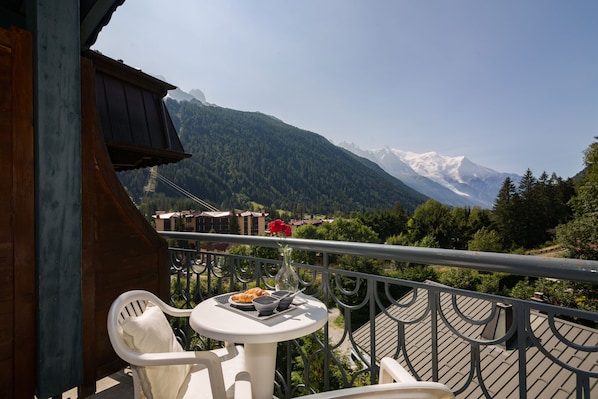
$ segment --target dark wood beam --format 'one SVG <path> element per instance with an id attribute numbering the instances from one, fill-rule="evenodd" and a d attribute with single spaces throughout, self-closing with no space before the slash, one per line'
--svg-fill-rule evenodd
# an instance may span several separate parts
<path id="1" fill-rule="evenodd" d="M 81 384 L 82 371 L 81 240 L 81 151 L 80 76 L 80 29 L 79 0 L 64 0 L 53 2 L 42 0 L 28 0 L 28 26 L 34 37 L 34 70 L 35 178 L 37 316 L 36 365 L 37 397 L 45 398 L 57 395 Z"/>

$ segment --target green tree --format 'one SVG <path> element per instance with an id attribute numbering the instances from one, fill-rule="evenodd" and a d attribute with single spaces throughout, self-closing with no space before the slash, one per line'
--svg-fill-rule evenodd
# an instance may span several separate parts
<path id="1" fill-rule="evenodd" d="M 452 214 L 449 207 L 435 200 L 428 200 L 427 202 L 417 207 L 413 215 L 408 224 L 410 234 L 412 242 L 416 242 L 421 240 L 428 235 L 432 235 L 442 248 L 454 248 L 454 227 Z"/>
<path id="2" fill-rule="evenodd" d="M 476 291 L 485 293 L 494 294 L 500 294 L 501 286 L 501 276 L 497 273 L 480 273 L 478 274 L 480 282 L 476 286 Z"/>
<path id="3" fill-rule="evenodd" d="M 557 240 L 563 247 L 567 248 L 571 257 L 582 259 L 594 260 L 598 260 L 598 234 L 597 230 L 598 222 L 598 213 L 591 213 L 578 217 L 564 225 L 558 226 L 557 231 Z"/>
<path id="4" fill-rule="evenodd" d="M 394 270 L 386 273 L 389 276 L 405 280 L 423 282 L 421 281 L 431 280 L 436 281 L 438 276 L 435 269 L 428 265 L 406 262 L 396 261 L 392 261 L 392 265 L 394 266 Z M 432 235 L 427 235 L 413 246 L 432 248 L 438 248 L 439 244 Z M 402 234 L 403 235 L 390 237 L 386 244 L 389 245 L 409 245 L 408 238 L 406 235 Z M 406 293 L 409 289 L 405 288 L 402 292 L 402 294 Z"/>
<path id="5" fill-rule="evenodd" d="M 464 249 L 467 247 L 467 243 L 471 237 L 472 233 L 473 233 L 470 228 L 470 219 L 472 211 L 470 207 L 464 208 L 460 207 L 456 207 L 451 210 L 453 225 L 453 240 L 453 248 L 458 249 Z"/>
<path id="6" fill-rule="evenodd" d="M 486 227 L 483 227 L 475 233 L 471 239 L 468 244 L 468 250 L 472 251 L 491 252 L 502 252 L 502 246 L 499 234 L 494 230 L 487 229 Z"/>
<path id="7" fill-rule="evenodd" d="M 530 249 L 540 243 L 545 241 L 545 230 L 544 217 L 542 211 L 542 202 L 539 195 L 538 182 L 529 168 L 521 179 L 519 186 L 519 200 L 516 215 L 516 219 L 511 223 L 515 223 L 519 226 L 518 233 L 515 239 L 516 244 Z"/>
<path id="8" fill-rule="evenodd" d="M 516 221 L 517 220 L 516 205 L 519 197 L 514 184 L 508 176 L 504 181 L 499 192 L 492 210 L 492 215 L 493 223 L 497 232 L 498 232 L 504 245 L 508 247 L 512 245 L 517 239 L 518 235 Z"/>
<path id="9" fill-rule="evenodd" d="M 481 282 L 481 279 L 478 271 L 469 269 L 461 268 L 450 268 L 445 270 L 439 274 L 439 282 L 442 284 L 457 288 L 475 291 L 477 287 Z"/>
<path id="10" fill-rule="evenodd" d="M 377 210 L 365 213 L 358 214 L 354 217 L 377 233 L 381 241 L 386 241 L 389 237 L 401 234 L 407 231 L 407 224 L 409 216 L 400 204 L 397 203 L 391 210 Z"/>
<path id="11" fill-rule="evenodd" d="M 548 223 L 550 227 L 554 227 L 560 224 L 565 223 L 569 220 L 572 215 L 572 211 L 569 202 L 575 193 L 574 183 L 572 179 L 564 180 L 553 173 L 550 178 L 548 186 L 549 196 L 549 206 L 550 211 Z"/>
<path id="12" fill-rule="evenodd" d="M 438 274 L 434 268 L 428 265 L 413 264 L 413 265 L 404 266 L 394 271 L 388 273 L 388 276 L 396 278 L 410 281 L 423 282 L 428 280 L 435 281 L 438 279 Z"/>
<path id="13" fill-rule="evenodd" d="M 438 282 L 455 288 L 466 289 L 472 291 L 482 292 L 497 295 L 508 295 L 510 288 L 521 278 L 504 273 L 482 272 L 475 270 L 463 268 L 449 268 L 439 272 Z"/>
<path id="14" fill-rule="evenodd" d="M 437 240 L 435 236 L 431 234 L 428 234 L 414 244 L 414 246 L 425 248 L 440 248 L 440 244 Z"/>
<path id="15" fill-rule="evenodd" d="M 330 223 L 325 223 L 318 227 L 318 233 L 322 239 L 326 240 L 347 241 L 352 242 L 375 243 L 379 243 L 379 238 L 376 232 L 366 225 L 361 221 L 357 219 L 349 219 L 339 218 Z"/>
<path id="16" fill-rule="evenodd" d="M 293 233 L 293 237 L 305 239 L 315 239 L 319 240 L 323 239 L 322 235 L 317 227 L 311 224 L 307 224 L 298 227 Z M 316 265 L 319 264 L 318 260 L 317 253 L 312 251 L 294 250 L 293 253 L 293 260 L 297 262 Z"/>
<path id="17" fill-rule="evenodd" d="M 371 243 L 375 243 L 379 242 L 378 235 L 361 221 L 357 219 L 349 219 L 339 218 L 330 223 L 324 223 L 318 227 L 311 225 L 306 225 L 298 227 L 293 233 L 293 237 L 309 239 L 345 241 Z M 317 254 L 312 251 L 302 251 L 298 250 L 293 252 L 293 260 L 296 262 L 302 262 L 312 264 L 318 264 Z M 330 254 L 329 261 L 333 264 L 340 263 L 338 255 Z"/>
<path id="18" fill-rule="evenodd" d="M 517 283 L 511 291 L 511 296 L 517 298 L 528 300 L 533 297 L 538 293 L 542 293 L 542 301 L 549 304 L 571 308 L 575 308 L 594 312 L 598 311 L 598 287 L 592 284 L 542 278 L 530 280 L 526 278 Z"/>
<path id="19" fill-rule="evenodd" d="M 385 244 L 390 245 L 395 245 L 408 246 L 412 245 L 411 239 L 410 239 L 409 235 L 405 233 L 401 233 L 401 234 L 389 237 L 388 238 L 385 243 Z"/>
<path id="20" fill-rule="evenodd" d="M 516 298 L 528 300 L 534 297 L 535 289 L 536 289 L 533 283 L 527 276 L 524 279 L 516 283 L 514 287 L 511 288 L 510 295 L 511 297 Z M 535 279 L 532 280 L 535 282 Z"/>
<path id="21" fill-rule="evenodd" d="M 570 213 L 566 203 L 569 199 L 572 192 L 570 182 L 565 182 L 554 174 L 549 177 L 547 173 L 543 172 L 539 179 L 535 178 L 529 168 L 522 178 L 517 189 L 509 178 L 505 179 L 492 211 L 493 228 L 499 233 L 504 247 L 511 249 L 515 247 L 534 248 L 552 239 L 551 233 L 557 224 L 567 220 Z"/>
<path id="22" fill-rule="evenodd" d="M 573 220 L 565 224 L 561 225 L 557 228 L 557 241 L 569 250 L 571 256 L 577 258 L 598 260 L 598 142 L 594 142 L 585 150 L 584 155 L 585 170 L 582 178 L 576 188 L 576 194 L 570 201 L 574 213 Z M 598 136 L 594 138 L 598 141 Z"/>
<path id="23" fill-rule="evenodd" d="M 483 227 L 489 228 L 492 223 L 492 217 L 491 210 L 487 209 L 483 209 L 478 206 L 472 208 L 469 214 L 469 228 L 472 235 L 477 231 Z"/>

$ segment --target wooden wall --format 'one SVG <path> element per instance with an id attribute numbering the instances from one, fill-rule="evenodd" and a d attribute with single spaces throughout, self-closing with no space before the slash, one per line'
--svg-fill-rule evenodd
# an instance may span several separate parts
<path id="1" fill-rule="evenodd" d="M 94 393 L 96 380 L 117 371 L 124 366 L 113 351 L 106 330 L 106 317 L 112 301 L 122 292 L 133 289 L 147 289 L 167 300 L 169 293 L 169 276 L 167 244 L 136 209 L 118 180 L 105 145 L 98 121 L 95 97 L 95 74 L 91 60 L 82 59 L 81 84 L 82 117 L 81 148 L 81 214 L 82 245 L 81 252 L 81 295 L 83 340 L 83 367 L 80 398 Z M 36 375 L 39 371 L 36 355 L 36 245 L 34 132 L 32 47 L 30 34 L 19 29 L 0 30 L 0 203 L 3 207 L 0 217 L 0 339 L 0 398 L 32 398 L 36 392 Z M 69 350 L 77 353 L 82 349 L 74 342 Z"/>
<path id="2" fill-rule="evenodd" d="M 9 30 L 0 30 L 0 203 L 3 207 L 0 216 L 0 398 L 33 398 L 35 382 L 35 276 L 34 167 L 32 61 L 31 38 L 27 32 L 15 29 Z"/>
<path id="3" fill-rule="evenodd" d="M 106 319 L 111 302 L 122 292 L 133 289 L 146 289 L 165 299 L 169 297 L 168 245 L 144 218 L 131 201 L 118 179 L 106 148 L 100 127 L 95 98 L 95 73 L 92 61 L 82 57 L 81 75 L 82 79 L 82 211 L 83 216 L 82 227 L 83 240 L 82 259 L 82 277 L 84 372 L 84 394 L 91 394 L 96 380 L 119 370 L 123 365 L 112 349 L 106 330 Z"/>

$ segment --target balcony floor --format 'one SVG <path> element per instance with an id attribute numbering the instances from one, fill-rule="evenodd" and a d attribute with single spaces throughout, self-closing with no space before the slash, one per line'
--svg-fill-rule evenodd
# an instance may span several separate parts
<path id="1" fill-rule="evenodd" d="M 97 393 L 87 398 L 91 399 L 129 399 L 133 398 L 133 389 L 132 378 L 130 374 L 130 370 L 127 368 L 102 379 L 97 382 Z M 62 395 L 62 399 L 78 399 L 77 391 L 76 387 Z"/>

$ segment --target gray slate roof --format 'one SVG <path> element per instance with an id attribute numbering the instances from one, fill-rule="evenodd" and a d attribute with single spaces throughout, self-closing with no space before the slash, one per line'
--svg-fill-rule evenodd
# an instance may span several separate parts
<path id="1" fill-rule="evenodd" d="M 406 307 L 391 305 L 387 310 L 388 314 L 380 313 L 375 320 L 375 351 L 377 361 L 386 356 L 397 358 L 402 365 L 423 380 L 432 380 L 432 334 L 427 291 L 419 289 L 408 294 L 398 302 Z M 452 295 L 440 292 L 440 308 L 454 331 L 438 316 L 438 347 L 439 381 L 447 385 L 462 398 L 485 398 L 484 394 L 472 365 L 472 353 L 475 357 L 477 344 L 471 344 L 464 337 L 479 340 L 485 324 L 476 325 L 463 319 L 452 305 Z M 555 328 L 567 340 L 586 347 L 587 351 L 576 349 L 557 338 L 550 328 L 547 316 L 533 310 L 530 314 L 530 324 L 534 335 L 548 352 L 568 365 L 592 372 L 598 372 L 598 330 L 555 318 Z M 528 339 L 529 344 L 526 350 L 527 374 L 527 398 L 571 398 L 576 396 L 576 375 L 546 356 Z M 508 398 L 519 397 L 518 362 L 518 350 L 506 349 L 504 344 L 480 344 L 480 368 L 483 382 L 493 398 Z M 474 320 L 483 320 L 490 317 L 492 306 L 488 301 L 473 297 L 459 296 L 456 302 L 463 315 Z M 370 326 L 366 324 L 355 331 L 354 337 L 360 349 L 369 354 L 370 343 Z M 590 379 L 590 389 L 594 397 L 598 397 L 598 378 Z M 400 349 L 403 343 L 399 328 L 404 328 L 404 338 L 405 350 Z M 405 352 L 413 368 L 405 361 Z M 421 321 L 411 322 L 420 317 Z M 466 382 L 473 377 L 471 384 Z"/>

